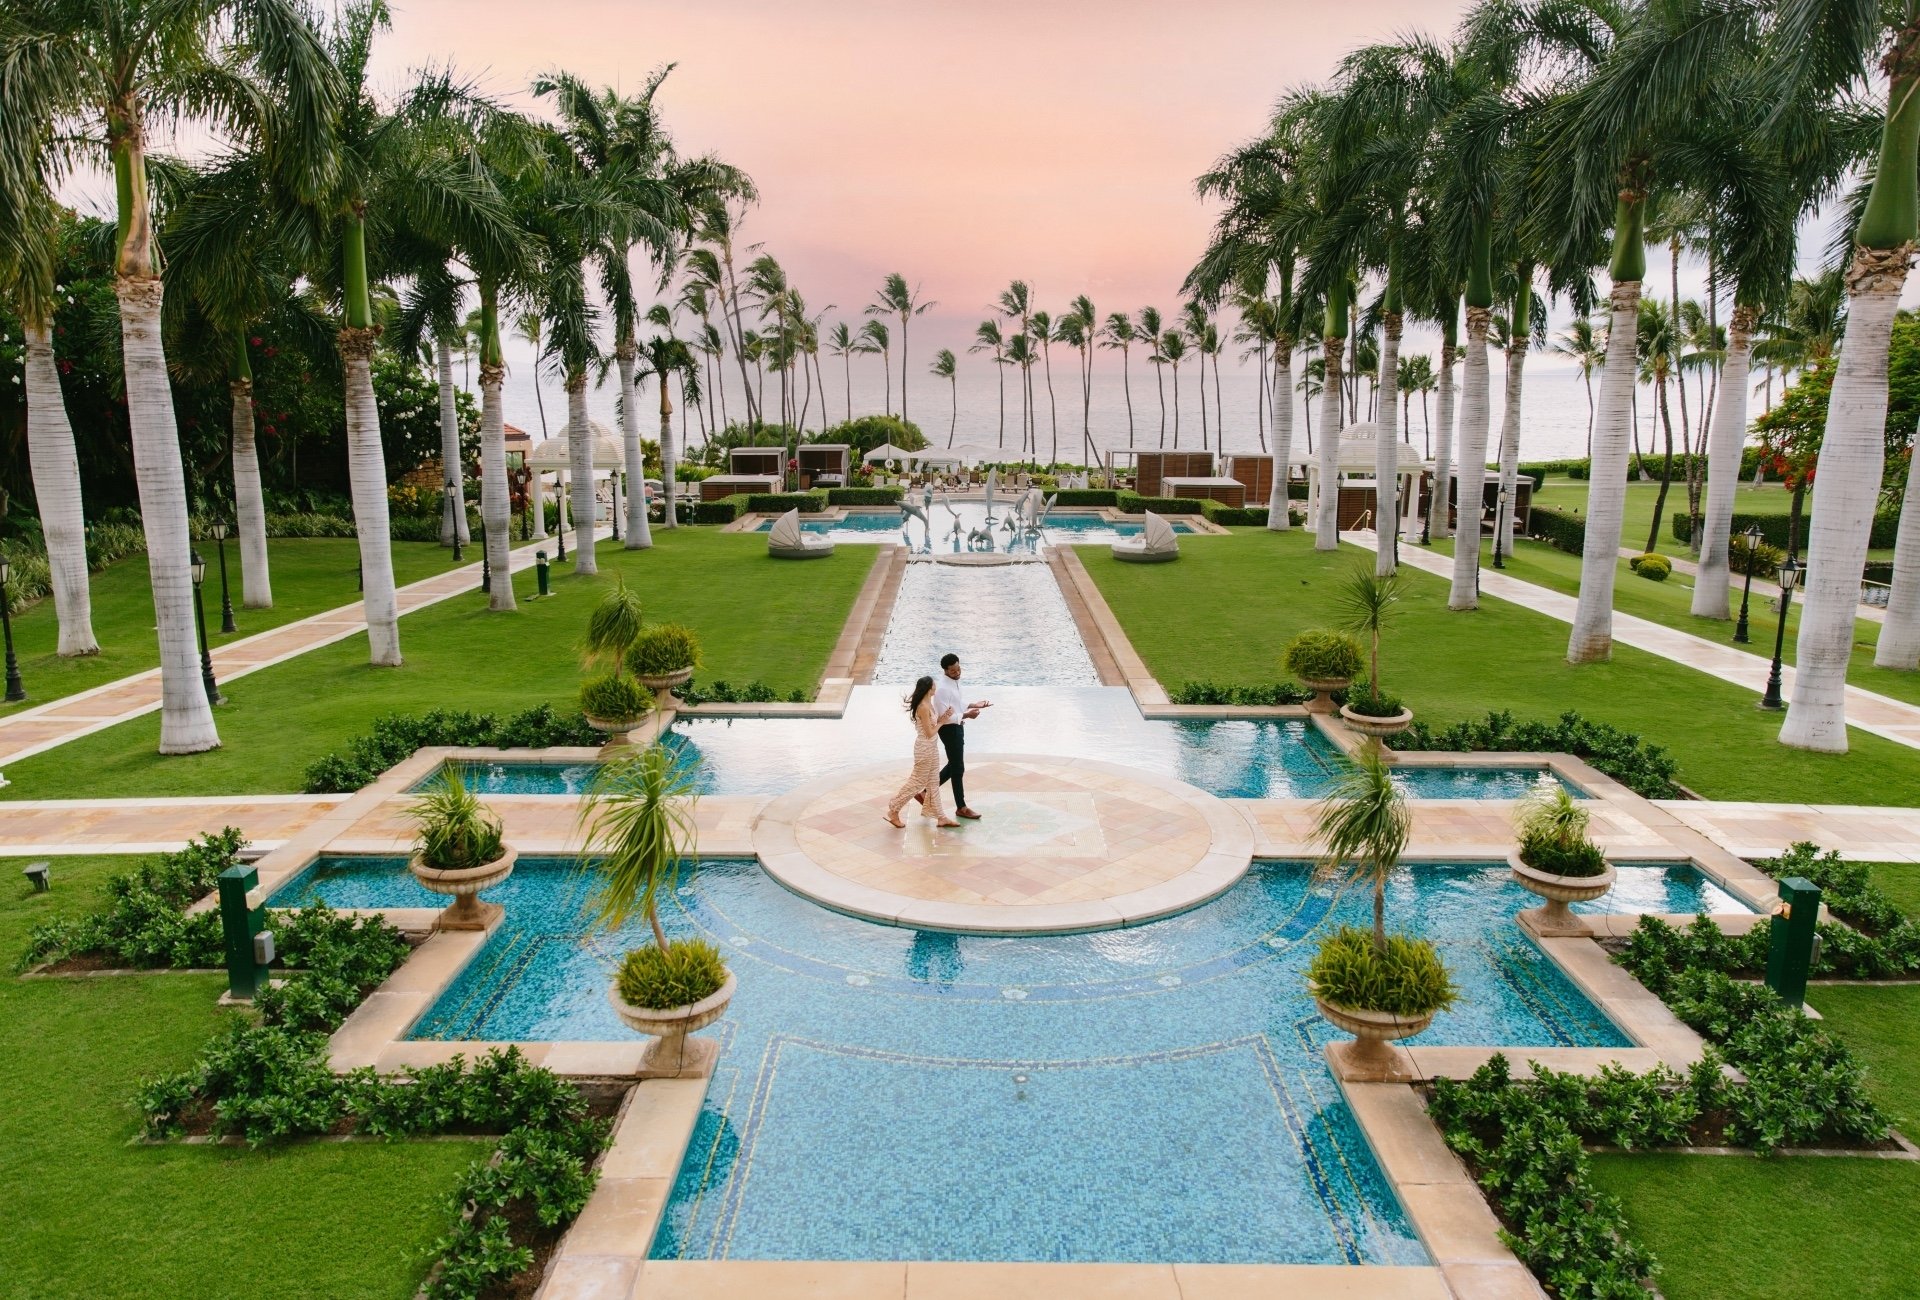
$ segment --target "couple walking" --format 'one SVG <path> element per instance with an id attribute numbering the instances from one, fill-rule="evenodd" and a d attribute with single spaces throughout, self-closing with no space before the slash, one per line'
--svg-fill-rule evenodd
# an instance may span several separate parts
<path id="1" fill-rule="evenodd" d="M 910 798 L 920 800 L 923 817 L 934 819 L 940 827 L 958 827 L 959 821 L 946 816 L 940 786 L 951 781 L 958 819 L 978 819 L 979 815 L 967 806 L 964 790 L 964 723 L 991 705 L 987 700 L 967 702 L 960 689 L 961 667 L 957 654 L 949 653 L 941 657 L 941 677 L 922 676 L 905 702 L 916 733 L 913 771 L 888 806 L 885 819 L 894 827 L 905 829 L 899 815 Z M 941 768 L 936 740 L 944 747 L 947 763 Z"/>

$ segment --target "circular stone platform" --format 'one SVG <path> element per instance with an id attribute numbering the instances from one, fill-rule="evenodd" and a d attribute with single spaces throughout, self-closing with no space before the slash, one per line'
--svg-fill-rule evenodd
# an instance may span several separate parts
<path id="1" fill-rule="evenodd" d="M 997 933 L 1088 931 L 1135 924 L 1187 910 L 1224 892 L 1247 872 L 1254 846 L 1253 828 L 1238 811 L 1205 791 L 1149 772 L 1099 761 L 1024 755 L 983 755 L 969 761 L 966 779 L 970 803 L 983 819 L 940 830 L 908 803 L 903 832 L 884 822 L 885 807 L 907 774 L 907 755 L 897 761 L 810 783 L 770 802 L 753 824 L 753 846 L 767 872 L 791 890 L 834 910 L 877 921 L 923 929 Z"/>

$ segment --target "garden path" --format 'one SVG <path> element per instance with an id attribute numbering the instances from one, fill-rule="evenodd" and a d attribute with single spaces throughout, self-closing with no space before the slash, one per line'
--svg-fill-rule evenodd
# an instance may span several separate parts
<path id="1" fill-rule="evenodd" d="M 155 668 L 0 718 L 0 767 L 160 708 L 160 670 Z M 360 601 L 215 648 L 211 653 L 216 681 L 229 681 L 360 633 L 365 629 L 364 609 Z M 401 616 L 478 588 L 482 565 L 477 561 L 397 589 L 399 611 Z M 544 543 L 528 543 L 510 551 L 510 569 L 517 573 L 533 566 Z"/>

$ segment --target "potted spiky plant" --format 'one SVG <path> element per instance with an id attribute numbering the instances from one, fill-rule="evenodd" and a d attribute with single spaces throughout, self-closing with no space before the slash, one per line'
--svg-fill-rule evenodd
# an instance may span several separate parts
<path id="1" fill-rule="evenodd" d="M 1544 780 L 1515 807 L 1514 820 L 1520 843 L 1508 859 L 1514 881 L 1543 900 L 1543 906 L 1521 911 L 1516 919 L 1536 937 L 1576 937 L 1592 935 L 1591 926 L 1567 908 L 1569 903 L 1591 901 L 1604 895 L 1616 881 L 1616 872 L 1599 847 L 1589 837 L 1590 809 L 1557 781 Z"/>
<path id="2" fill-rule="evenodd" d="M 655 703 L 652 693 L 627 670 L 627 654 L 642 634 L 642 606 L 640 597 L 620 580 L 601 600 L 590 617 L 583 654 L 584 665 L 590 673 L 599 671 L 581 685 L 578 701 L 590 727 L 607 735 L 610 744 L 626 745 L 630 733 L 650 713 Z"/>
<path id="3" fill-rule="evenodd" d="M 658 916 L 661 893 L 675 888 L 685 851 L 694 843 L 693 806 L 696 798 L 697 764 L 682 753 L 657 743 L 605 762 L 589 787 L 580 813 L 584 833 L 583 864 L 596 875 L 594 926 L 615 932 L 637 917 L 646 919 L 653 941 L 625 952 L 607 996 L 617 1015 L 631 1028 L 654 1037 L 641 1061 L 640 1077 L 694 1077 L 709 1074 L 717 1048 L 711 1040 L 689 1040 L 688 1034 L 719 1020 L 733 994 L 736 982 L 713 945 L 701 939 L 669 940 Z"/>
<path id="4" fill-rule="evenodd" d="M 1306 706 L 1310 712 L 1333 714 L 1336 708 L 1332 694 L 1347 687 L 1362 667 L 1362 648 L 1354 638 L 1339 632 L 1316 629 L 1298 634 L 1289 644 L 1284 654 L 1286 668 L 1316 695 Z"/>
<path id="5" fill-rule="evenodd" d="M 689 681 L 700 660 L 700 649 L 697 636 L 692 630 L 676 623 L 662 623 L 643 628 L 627 649 L 625 662 L 641 683 L 658 694 L 664 705 L 674 689 Z"/>
<path id="6" fill-rule="evenodd" d="M 1320 869 L 1336 878 L 1365 880 L 1373 889 L 1372 932 L 1345 925 L 1323 937 L 1306 975 L 1321 1016 L 1338 1028 L 1354 1035 L 1356 1041 L 1328 1045 L 1329 1062 L 1349 1081 L 1388 1081 L 1409 1077 L 1389 1044 L 1425 1031 L 1435 1014 L 1453 1004 L 1458 995 L 1447 969 L 1431 941 L 1408 934 L 1388 934 L 1385 923 L 1385 883 L 1397 866 L 1410 836 L 1411 815 L 1383 757 L 1371 746 L 1356 756 L 1318 811 L 1314 840 L 1325 850 Z"/>
<path id="7" fill-rule="evenodd" d="M 409 870 L 424 888 L 455 900 L 438 917 L 436 930 L 487 930 L 498 921 L 504 910 L 499 904 L 481 902 L 479 892 L 505 881 L 513 870 L 518 853 L 503 842 L 502 824 L 467 785 L 461 765 L 448 764 L 410 805 L 409 813 L 418 830 L 414 850 L 409 859 Z"/>
<path id="8" fill-rule="evenodd" d="M 1414 716 L 1399 700 L 1381 689 L 1380 644 L 1382 631 L 1397 615 L 1403 584 L 1398 572 L 1379 576 L 1367 563 L 1356 567 L 1341 587 L 1336 600 L 1347 632 L 1366 635 L 1369 640 L 1369 675 L 1363 689 L 1350 691 L 1340 713 L 1350 728 L 1376 741 L 1410 728 Z"/>

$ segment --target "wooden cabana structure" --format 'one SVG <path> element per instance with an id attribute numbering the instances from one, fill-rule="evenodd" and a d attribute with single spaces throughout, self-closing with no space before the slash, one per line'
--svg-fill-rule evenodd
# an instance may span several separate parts
<path id="1" fill-rule="evenodd" d="M 800 490 L 804 491 L 812 487 L 843 487 L 847 484 L 851 455 L 851 446 L 847 444 L 801 444 L 796 448 L 795 457 L 798 468 Z"/>
<path id="2" fill-rule="evenodd" d="M 1136 453 L 1136 492 L 1143 496 L 1155 497 L 1169 495 L 1162 490 L 1163 480 L 1170 477 L 1207 479 L 1215 476 L 1214 455 L 1209 451 L 1181 451 L 1141 450 Z"/>
<path id="3" fill-rule="evenodd" d="M 777 480 L 781 478 L 786 453 L 783 447 L 736 447 L 729 450 L 728 470 L 730 476 L 772 477 Z"/>

